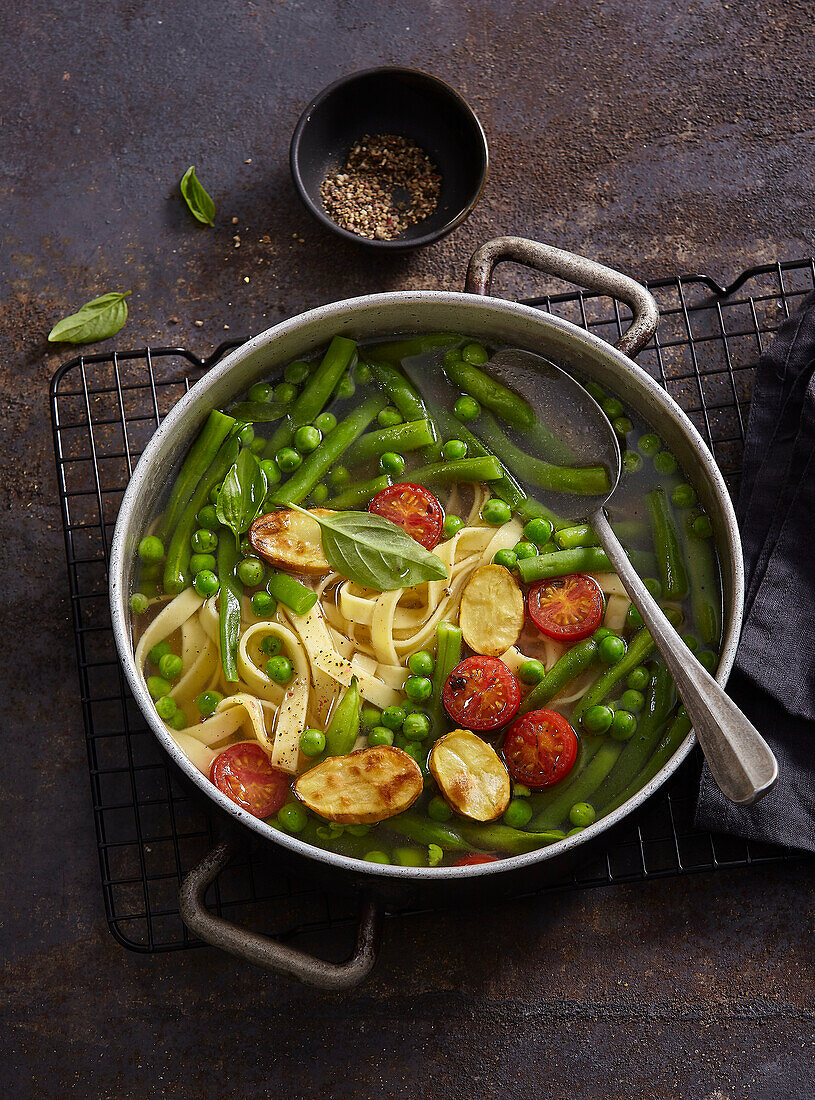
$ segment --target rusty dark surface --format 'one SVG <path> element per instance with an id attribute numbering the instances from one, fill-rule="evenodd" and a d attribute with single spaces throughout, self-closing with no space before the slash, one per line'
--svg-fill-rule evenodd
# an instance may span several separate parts
<path id="1" fill-rule="evenodd" d="M 703 268 L 724 281 L 749 264 L 810 254 L 815 246 L 812 210 L 815 46 L 808 2 L 704 1 L 445 3 L 179 1 L 173 4 L 29 0 L 0 7 L 0 223 L 0 357 L 4 695 L 2 791 L 3 1092 L 16 1097 L 106 1096 L 479 1097 L 522 1095 L 583 1097 L 794 1098 L 809 1096 L 815 1068 L 812 928 L 815 867 L 805 864 L 658 882 L 388 923 L 380 964 L 363 990 L 340 998 L 307 991 L 207 950 L 147 958 L 123 952 L 106 930 L 102 909 L 74 666 L 47 405 L 47 380 L 70 352 L 49 350 L 43 338 L 54 322 L 89 298 L 113 289 L 133 289 L 122 346 L 182 342 L 204 353 L 226 335 L 249 333 L 329 299 L 389 288 L 460 286 L 471 249 L 487 237 L 518 232 L 583 252 L 642 278 Z M 303 105 L 320 87 L 347 71 L 388 62 L 417 65 L 448 79 L 472 101 L 486 127 L 493 161 L 486 191 L 474 215 L 451 237 L 419 254 L 371 256 L 324 234 L 299 205 L 287 174 L 287 139 Z M 219 203 L 218 229 L 193 224 L 176 197 L 176 181 L 192 162 Z M 305 947 L 341 955 L 349 938 L 342 930 Z M 503 292 L 530 292 L 540 284 L 508 275 L 501 278 Z"/>

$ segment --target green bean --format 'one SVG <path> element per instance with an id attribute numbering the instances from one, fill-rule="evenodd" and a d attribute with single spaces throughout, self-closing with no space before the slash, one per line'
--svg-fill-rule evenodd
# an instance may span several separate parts
<path id="1" fill-rule="evenodd" d="M 278 603 L 282 603 L 297 615 L 306 615 L 316 603 L 318 598 L 317 593 L 295 578 L 285 573 L 279 572 L 273 574 L 266 586 L 269 593 Z"/>
<path id="2" fill-rule="evenodd" d="M 435 741 L 444 733 L 447 724 L 446 715 L 442 700 L 443 689 L 447 679 L 452 671 L 461 660 L 462 648 L 462 634 L 459 627 L 446 621 L 438 622 L 436 630 L 436 649 L 435 666 L 432 678 L 432 693 L 427 709 L 432 723 L 431 738 Z"/>
<path id="3" fill-rule="evenodd" d="M 499 480 L 502 475 L 500 463 L 494 457 L 481 457 L 479 458 L 468 458 L 448 463 L 442 462 L 420 467 L 394 478 L 395 483 L 436 484 L 448 484 L 458 482 L 491 482 Z"/>
<path id="4" fill-rule="evenodd" d="M 433 426 L 428 419 L 408 422 L 366 433 L 359 438 L 348 450 L 345 462 L 350 466 L 367 462 L 378 458 L 386 452 L 393 451 L 401 454 L 432 444 L 435 438 Z"/>
<path id="5" fill-rule="evenodd" d="M 325 733 L 326 746 L 324 755 L 328 757 L 348 754 L 352 751 L 360 730 L 360 718 L 362 701 L 356 676 L 354 676 L 335 709 Z"/>
<path id="6" fill-rule="evenodd" d="M 406 422 L 425 419 L 428 414 L 423 400 L 419 393 L 410 381 L 398 370 L 387 363 L 365 359 L 371 369 L 374 379 L 387 395 L 391 404 L 395 406 Z"/>
<path id="7" fill-rule="evenodd" d="M 241 603 L 243 587 L 236 574 L 236 566 L 241 556 L 234 533 L 225 527 L 220 534 L 217 556 L 218 576 L 220 586 L 219 609 L 219 635 L 222 664 L 225 678 L 230 682 L 238 682 L 237 655 L 240 631 L 241 611 Z"/>
<path id="8" fill-rule="evenodd" d="M 231 408 L 230 413 L 239 420 L 247 424 L 258 423 L 269 423 L 279 419 L 285 412 L 286 406 L 272 402 L 244 401 Z"/>
<path id="9" fill-rule="evenodd" d="M 519 713 L 523 714 L 543 707 L 572 680 L 586 670 L 596 659 L 598 643 L 593 637 L 589 637 L 569 648 L 528 694 L 521 705 Z"/>
<path id="10" fill-rule="evenodd" d="M 209 415 L 183 463 L 172 489 L 155 534 L 164 542 L 171 533 L 197 486 L 211 464 L 223 443 L 237 424 L 234 418 L 214 409 Z"/>
<path id="11" fill-rule="evenodd" d="M 523 452 L 506 437 L 492 416 L 485 412 L 478 419 L 478 435 L 512 473 L 522 481 L 552 492 L 567 492 L 579 495 L 595 495 L 607 493 L 610 488 L 609 474 L 605 467 L 599 465 L 582 467 L 558 466 L 538 459 Z"/>
<path id="12" fill-rule="evenodd" d="M 596 810 L 601 810 L 625 788 L 642 769 L 655 749 L 675 702 L 675 688 L 669 672 L 660 662 L 652 674 L 646 699 L 645 707 L 639 716 L 635 733 L 624 745 L 621 755 L 615 766 L 596 791 L 593 804 Z"/>
<path id="13" fill-rule="evenodd" d="M 287 480 L 276 486 L 270 498 L 275 504 L 299 504 L 323 478 L 329 469 L 336 464 L 340 457 L 361 434 L 387 402 L 382 394 L 374 394 L 355 409 L 323 440 L 316 450 L 306 457 L 302 464 Z"/>
<path id="14" fill-rule="evenodd" d="M 357 509 L 360 505 L 367 505 L 376 494 L 389 486 L 391 482 L 389 475 L 383 474 L 346 490 L 325 501 L 323 506 L 328 509 L 339 510 Z"/>
<path id="15" fill-rule="evenodd" d="M 589 524 L 579 524 L 560 528 L 554 536 L 558 549 L 572 549 L 599 545 L 599 540 Z M 648 528 L 642 521 L 632 520 L 615 522 L 611 525 L 619 540 L 626 546 L 632 543 L 645 544 L 648 539 Z"/>
<path id="16" fill-rule="evenodd" d="M 472 847 L 488 852 L 498 852 L 508 855 L 522 854 L 563 839 L 565 834 L 559 830 L 534 831 L 518 829 L 496 822 L 481 823 L 463 819 L 456 822 L 456 830 Z"/>
<path id="17" fill-rule="evenodd" d="M 572 716 L 573 724 L 591 706 L 602 702 L 614 687 L 649 656 L 654 647 L 654 642 L 646 627 L 637 632 L 629 643 L 625 656 L 616 664 L 611 666 L 595 681 L 573 709 Z"/>
<path id="18" fill-rule="evenodd" d="M 189 565 L 192 550 L 190 540 L 198 525 L 197 514 L 208 501 L 211 490 L 219 485 L 237 458 L 240 443 L 235 435 L 230 435 L 221 445 L 210 466 L 200 479 L 194 491 L 182 511 L 175 529 L 172 533 L 165 561 L 163 584 L 166 593 L 178 593 L 190 584 Z"/>
<path id="19" fill-rule="evenodd" d="M 548 508 L 533 498 L 526 496 L 514 510 L 520 519 L 526 522 L 535 518 L 546 518 L 555 526 L 559 523 L 565 522 L 559 516 Z"/>
<path id="20" fill-rule="evenodd" d="M 444 370 L 451 382 L 461 390 L 476 399 L 484 409 L 488 409 L 505 422 L 518 429 L 530 428 L 537 422 L 534 410 L 524 399 L 490 376 L 476 365 L 460 360 L 444 364 Z"/>
<path id="21" fill-rule="evenodd" d="M 691 728 L 691 722 L 687 714 L 676 716 L 668 727 L 653 754 L 641 772 L 615 797 L 602 807 L 603 814 L 608 815 L 639 791 L 658 773 L 685 740 Z"/>
<path id="22" fill-rule="evenodd" d="M 431 333 L 409 339 L 378 344 L 368 348 L 368 352 L 378 360 L 398 363 L 405 359 L 424 354 L 430 353 L 442 348 L 447 348 L 463 343 L 463 336 L 451 333 Z"/>
<path id="23" fill-rule="evenodd" d="M 666 599 L 682 599 L 687 595 L 688 587 L 687 574 L 683 560 L 673 511 L 664 488 L 659 486 L 646 495 L 653 538 L 663 590 L 663 594 Z"/>
<path id="24" fill-rule="evenodd" d="M 593 805 L 592 797 L 616 763 L 622 751 L 624 743 L 608 738 L 593 738 L 595 742 L 600 742 L 594 750 L 590 758 L 573 783 L 530 821 L 530 828 L 541 830 L 557 827 L 567 816 L 572 805 L 578 802 L 588 802 Z"/>
<path id="25" fill-rule="evenodd" d="M 533 582 L 575 573 L 614 572 L 614 567 L 603 550 L 598 547 L 582 547 L 569 550 L 562 550 L 542 554 L 521 560 L 517 565 L 523 582 Z M 652 572 L 655 565 L 653 555 L 640 551 L 633 550 L 626 552 L 638 574 L 647 575 Z"/>
<path id="26" fill-rule="evenodd" d="M 470 847 L 457 830 L 450 826 L 406 811 L 389 819 L 387 823 L 388 830 L 420 844 L 435 844 L 447 851 L 467 851 Z"/>
<path id="27" fill-rule="evenodd" d="M 721 602 L 718 585 L 718 575 L 712 542 L 708 539 L 700 538 L 694 534 L 692 512 L 679 521 L 688 574 L 692 612 L 695 626 L 703 641 L 709 646 L 717 646 L 721 638 Z"/>
<path id="28" fill-rule="evenodd" d="M 339 380 L 351 363 L 357 351 L 357 346 L 354 341 L 341 336 L 335 336 L 331 341 L 321 361 L 290 408 L 285 421 L 276 431 L 266 446 L 262 456 L 272 458 L 279 449 L 290 445 L 295 431 L 298 427 L 312 422 L 330 399 Z"/>

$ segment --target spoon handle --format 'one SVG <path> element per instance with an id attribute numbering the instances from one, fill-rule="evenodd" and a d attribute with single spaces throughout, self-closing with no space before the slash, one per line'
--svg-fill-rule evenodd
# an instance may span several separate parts
<path id="1" fill-rule="evenodd" d="M 776 759 L 762 736 L 715 680 L 693 656 L 638 576 L 600 508 L 591 518 L 592 527 L 632 601 L 639 611 L 672 676 L 690 718 L 714 779 L 726 797 L 735 803 L 746 805 L 754 803 L 772 788 L 777 778 L 778 768 Z"/>

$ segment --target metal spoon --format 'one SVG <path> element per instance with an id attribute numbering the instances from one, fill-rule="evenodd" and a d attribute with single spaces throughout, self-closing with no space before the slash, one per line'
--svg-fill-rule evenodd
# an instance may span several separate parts
<path id="1" fill-rule="evenodd" d="M 616 433 L 601 407 L 579 383 L 549 361 L 518 348 L 499 351 L 490 361 L 490 368 L 511 385 L 534 371 L 534 403 L 550 412 L 549 422 L 556 420 L 577 456 L 579 465 L 604 465 L 610 473 L 610 490 L 602 496 L 557 495 L 557 508 L 579 521 L 588 521 L 653 638 L 676 684 L 716 783 L 729 800 L 745 806 L 754 803 L 772 788 L 778 775 L 777 761 L 765 740 L 714 679 L 693 656 L 637 574 L 607 520 L 604 507 L 618 486 L 621 470 L 621 453 Z"/>

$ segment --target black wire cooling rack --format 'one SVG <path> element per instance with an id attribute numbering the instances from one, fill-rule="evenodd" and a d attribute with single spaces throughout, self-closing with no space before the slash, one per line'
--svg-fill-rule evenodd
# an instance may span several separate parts
<path id="1" fill-rule="evenodd" d="M 177 893 L 180 881 L 214 843 L 216 823 L 206 800 L 167 760 L 127 691 L 115 650 L 107 598 L 107 555 L 120 501 L 134 465 L 163 416 L 204 372 L 240 341 L 230 341 L 204 359 L 173 347 L 80 356 L 59 367 L 51 382 L 51 409 L 80 687 L 105 910 L 112 933 L 126 947 L 147 953 L 195 946 L 180 918 Z M 704 275 L 662 279 L 648 284 L 661 309 L 659 333 L 637 360 L 677 400 L 711 447 L 732 492 L 736 491 L 754 367 L 762 346 L 815 283 L 815 260 L 804 260 L 750 268 L 727 288 Z M 790 851 L 693 829 L 692 819 L 700 762 L 697 754 L 622 828 L 599 856 L 540 891 L 565 890 L 790 859 Z M 283 875 L 268 847 L 248 836 L 239 855 L 217 881 L 211 902 L 216 912 L 279 937 L 356 920 L 356 903 Z M 618 303 L 601 296 L 577 292 L 532 299 L 530 303 L 565 318 L 613 342 L 623 332 L 628 314 Z"/>

